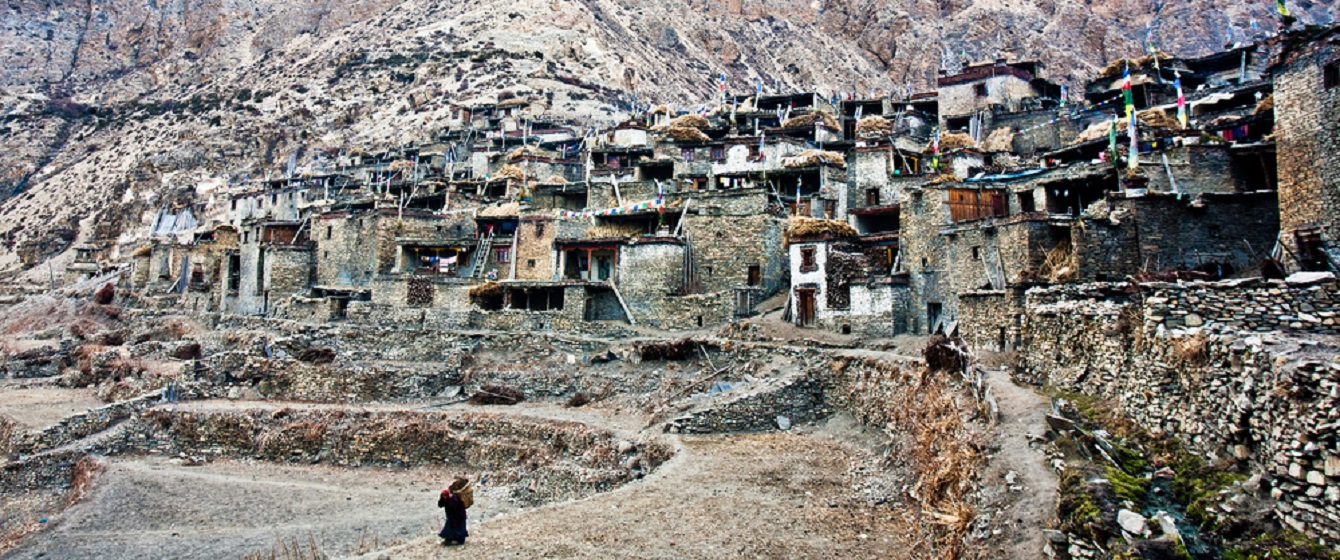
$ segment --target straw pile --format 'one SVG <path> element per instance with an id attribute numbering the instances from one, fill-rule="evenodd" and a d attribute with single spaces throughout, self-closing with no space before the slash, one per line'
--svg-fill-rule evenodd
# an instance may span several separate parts
<path id="1" fill-rule="evenodd" d="M 520 209 L 520 205 L 516 202 L 510 202 L 497 205 L 484 207 L 477 211 L 477 215 L 481 217 L 507 217 L 518 216 Z"/>
<path id="2" fill-rule="evenodd" d="M 586 237 L 592 239 L 615 238 L 638 236 L 644 233 L 643 225 L 635 223 L 606 223 L 589 228 L 586 232 Z"/>
<path id="3" fill-rule="evenodd" d="M 1261 100 L 1253 111 L 1253 115 L 1259 115 L 1274 112 L 1274 98 L 1273 93 L 1268 95 Z"/>
<path id="4" fill-rule="evenodd" d="M 1128 67 L 1132 70 L 1138 70 L 1148 66 L 1152 67 L 1156 55 L 1161 63 L 1172 60 L 1172 55 L 1158 50 L 1154 55 L 1148 55 L 1133 59 L 1118 59 L 1111 62 L 1099 73 L 1098 77 L 1102 78 L 1122 76 Z"/>
<path id="5" fill-rule="evenodd" d="M 1174 118 L 1169 116 L 1160 109 L 1151 109 L 1137 113 L 1137 124 L 1144 130 L 1177 130 L 1181 128 L 1180 123 Z M 1111 121 L 1103 121 L 1092 125 L 1077 136 L 1074 143 L 1079 144 L 1109 137 Z M 1116 121 L 1117 132 L 1122 135 L 1127 129 L 1128 121 L 1125 117 Z"/>
<path id="6" fill-rule="evenodd" d="M 523 98 L 512 98 L 499 102 L 497 105 L 498 108 L 507 108 L 521 106 L 530 104 L 528 100 Z"/>
<path id="7" fill-rule="evenodd" d="M 950 132 L 941 135 L 939 144 L 941 152 L 963 148 L 973 147 L 975 143 L 969 135 L 961 133 L 954 133 Z M 923 151 L 926 153 L 932 153 L 934 146 L 934 140 L 928 143 Z"/>
<path id="8" fill-rule="evenodd" d="M 521 180 L 525 178 L 525 172 L 518 166 L 509 164 L 500 169 L 494 174 L 496 178 L 498 178 Z"/>
<path id="9" fill-rule="evenodd" d="M 860 234 L 851 226 L 843 221 L 801 217 L 796 216 L 789 219 L 786 234 L 787 238 L 820 236 L 827 234 L 835 235 L 841 237 L 855 237 Z"/>
<path id="10" fill-rule="evenodd" d="M 711 126 L 706 118 L 700 115 L 694 114 L 687 114 L 675 118 L 670 121 L 669 126 L 673 128 L 694 128 L 699 129 Z"/>
<path id="11" fill-rule="evenodd" d="M 400 171 L 413 169 L 415 166 L 414 162 L 407 160 L 398 160 L 391 163 L 389 167 L 390 171 Z"/>
<path id="12" fill-rule="evenodd" d="M 837 119 L 827 112 L 821 111 L 816 111 L 808 114 L 792 117 L 781 123 L 781 128 L 804 128 L 813 126 L 821 121 L 823 125 L 829 128 L 840 130 L 841 126 Z"/>
<path id="13" fill-rule="evenodd" d="M 671 108 L 667 105 L 661 105 L 651 109 L 648 114 L 653 116 L 661 114 L 669 114 Z"/>
<path id="14" fill-rule="evenodd" d="M 1047 254 L 1040 270 L 1041 276 L 1048 282 L 1055 283 L 1074 282 L 1078 276 L 1078 269 L 1075 252 L 1068 238 L 1063 239 Z"/>
<path id="15" fill-rule="evenodd" d="M 509 162 L 513 162 L 522 157 L 527 155 L 536 156 L 552 156 L 552 152 L 547 152 L 535 146 L 523 146 L 510 151 L 507 157 Z"/>
<path id="16" fill-rule="evenodd" d="M 1013 142 L 1014 134 L 1009 128 L 997 128 L 983 143 L 983 147 L 986 151 L 995 152 L 1009 152 L 1013 151 Z"/>
<path id="17" fill-rule="evenodd" d="M 132 253 L 132 257 L 145 257 L 149 256 L 152 252 L 151 246 L 145 245 L 136 248 Z"/>
<path id="18" fill-rule="evenodd" d="M 787 168 L 793 168 L 806 167 L 824 164 L 834 165 L 840 167 L 846 167 L 845 157 L 841 153 L 830 151 L 824 151 L 813 149 L 809 149 L 801 152 L 794 156 L 783 158 L 783 166 Z"/>
<path id="19" fill-rule="evenodd" d="M 893 128 L 893 124 L 888 120 L 878 115 L 862 118 L 856 125 L 856 130 L 858 134 L 870 136 L 877 136 L 886 135 L 892 132 Z"/>
<path id="20" fill-rule="evenodd" d="M 556 174 L 549 177 L 543 181 L 544 183 L 555 184 L 566 184 L 567 180 L 563 176 Z"/>
<path id="21" fill-rule="evenodd" d="M 500 297 L 504 292 L 504 288 L 500 283 L 492 281 L 487 282 L 471 287 L 468 292 L 471 299 L 476 300 L 483 298 L 494 297 Z"/>
<path id="22" fill-rule="evenodd" d="M 711 140 L 710 137 L 697 128 L 671 126 L 666 131 L 666 135 L 671 139 L 682 142 L 706 142 Z"/>
<path id="23" fill-rule="evenodd" d="M 962 179 L 953 173 L 945 173 L 936 175 L 927 183 L 930 184 L 939 184 L 960 182 Z"/>
<path id="24" fill-rule="evenodd" d="M 1180 123 L 1161 109 L 1151 109 L 1137 113 L 1138 124 L 1147 126 L 1151 128 L 1160 129 L 1176 130 L 1181 128 Z"/>

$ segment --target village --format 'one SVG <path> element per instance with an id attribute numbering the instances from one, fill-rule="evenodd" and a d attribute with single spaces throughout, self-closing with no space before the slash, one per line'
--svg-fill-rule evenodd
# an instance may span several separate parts
<path id="1" fill-rule="evenodd" d="M 1340 40 L 1335 26 L 1307 26 L 1196 58 L 1159 52 L 1113 61 L 1081 86 L 1053 82 L 1043 61 L 1006 59 L 945 64 L 931 92 L 727 92 L 725 75 L 712 102 L 693 108 L 643 102 L 612 128 L 569 122 L 548 113 L 544 95 L 500 94 L 494 103 L 458 105 L 433 137 L 389 150 L 340 150 L 262 177 L 254 170 L 205 197 L 165 203 L 144 232 L 72 244 L 74 263 L 50 275 L 50 294 L 4 292 L 4 371 L 11 396 L 95 391 L 99 405 L 25 433 L 3 415 L 23 410 L 0 397 L 0 495 L 21 496 L 36 511 L 75 512 L 54 529 L 2 507 L 0 515 L 31 528 L 0 540 L 6 558 L 100 557 L 79 537 L 116 503 L 92 483 L 98 457 L 114 457 L 111 480 L 159 469 L 238 469 L 282 465 L 383 469 L 367 475 L 389 488 L 406 480 L 392 469 L 454 465 L 497 484 L 482 491 L 484 526 L 476 545 L 495 557 L 977 557 L 989 550 L 1010 558 L 1332 558 L 1340 531 Z M 317 541 L 349 558 L 441 557 L 405 525 L 366 521 L 396 538 L 372 543 L 350 526 L 310 528 L 311 553 L 288 553 L 246 557 L 317 558 Z M 763 522 L 824 535 L 793 550 L 722 507 L 684 527 L 657 509 L 675 484 L 691 484 L 704 502 L 724 493 L 758 509 Z M 201 528 L 208 552 L 191 552 L 147 522 L 142 544 L 120 543 L 124 555 L 234 556 L 273 544 L 252 532 L 244 546 Z M 652 521 L 620 541 L 631 517 L 608 517 L 601 493 L 616 493 Z M 823 503 L 815 515 L 769 501 L 773 494 Z M 1227 556 L 1232 547 L 1286 548 L 1291 556 Z M 569 536 L 561 522 L 572 515 L 592 516 L 592 528 Z M 120 457 L 171 457 L 171 466 L 127 467 Z M 729 519 L 729 534 L 712 532 L 712 519 Z M 707 466 L 744 475 L 709 478 Z"/>

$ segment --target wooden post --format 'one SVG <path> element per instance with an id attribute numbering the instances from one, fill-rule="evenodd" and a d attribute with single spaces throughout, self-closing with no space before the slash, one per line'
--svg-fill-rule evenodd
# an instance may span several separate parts
<path id="1" fill-rule="evenodd" d="M 627 318 L 630 325 L 636 325 L 636 322 L 629 308 L 619 292 L 617 287 L 613 281 L 609 281 L 608 284 L 612 290 L 626 315 Z"/>

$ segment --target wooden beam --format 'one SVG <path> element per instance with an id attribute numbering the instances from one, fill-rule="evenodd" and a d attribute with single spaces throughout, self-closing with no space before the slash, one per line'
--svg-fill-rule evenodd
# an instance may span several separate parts
<path id="1" fill-rule="evenodd" d="M 613 281 L 607 283 L 612 290 L 626 315 L 627 318 L 630 325 L 637 325 L 630 309 L 627 305 Z"/>

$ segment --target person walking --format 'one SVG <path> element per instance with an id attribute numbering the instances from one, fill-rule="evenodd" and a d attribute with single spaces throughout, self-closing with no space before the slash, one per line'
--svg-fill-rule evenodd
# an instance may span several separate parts
<path id="1" fill-rule="evenodd" d="M 470 488 L 468 480 L 462 478 L 453 482 L 451 486 L 441 491 L 437 505 L 445 510 L 446 520 L 445 524 L 439 535 L 443 540 L 443 546 L 450 546 L 455 543 L 463 545 L 469 534 L 467 528 L 467 509 L 472 503 L 472 488 Z"/>

